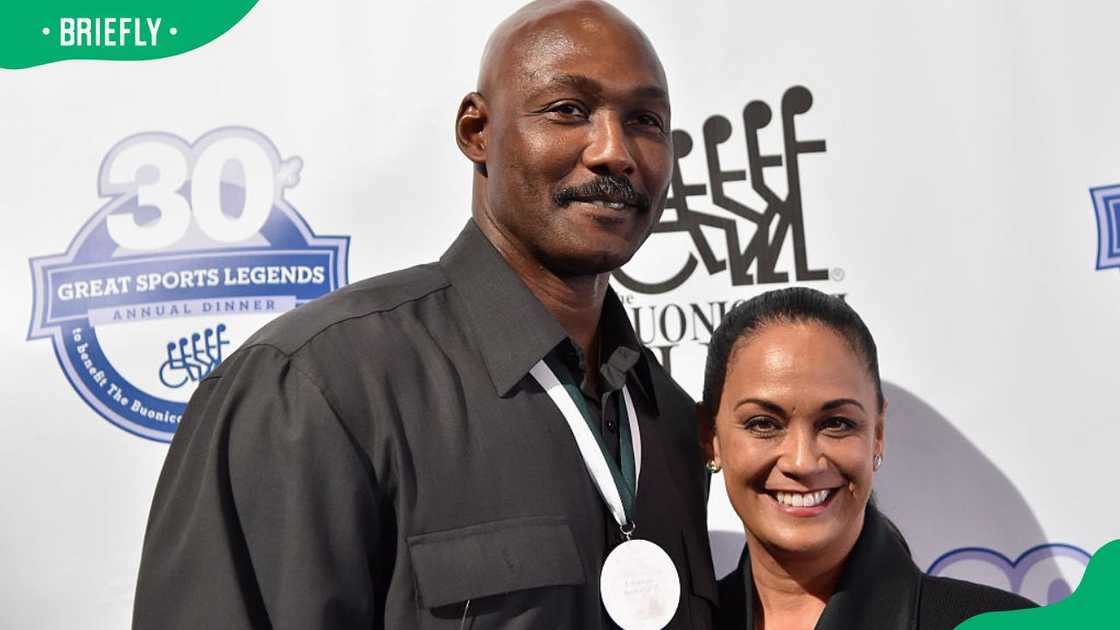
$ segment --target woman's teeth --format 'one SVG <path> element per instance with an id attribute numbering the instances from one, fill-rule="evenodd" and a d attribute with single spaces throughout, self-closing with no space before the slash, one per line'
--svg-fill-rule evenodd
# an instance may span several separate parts
<path id="1" fill-rule="evenodd" d="M 827 489 L 806 493 L 776 492 L 774 494 L 777 501 L 782 504 L 791 507 L 812 507 L 822 504 L 829 496 L 832 491 Z"/>

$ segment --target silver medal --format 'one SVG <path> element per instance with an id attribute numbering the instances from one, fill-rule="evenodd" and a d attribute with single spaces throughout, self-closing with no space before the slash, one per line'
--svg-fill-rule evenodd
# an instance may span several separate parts
<path id="1" fill-rule="evenodd" d="M 601 573 L 600 586 L 603 605 L 614 622 L 624 630 L 660 630 L 668 624 L 676 612 L 680 597 L 680 584 L 676 568 L 669 556 L 657 545 L 646 540 L 634 539 L 625 542 L 614 549 L 605 560 Z"/>

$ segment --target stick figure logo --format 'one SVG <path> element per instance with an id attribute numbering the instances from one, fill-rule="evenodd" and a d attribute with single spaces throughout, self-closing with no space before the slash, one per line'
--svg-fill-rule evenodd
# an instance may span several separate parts
<path id="1" fill-rule="evenodd" d="M 230 341 L 222 337 L 227 328 L 223 322 L 213 328 L 206 328 L 203 333 L 194 332 L 190 337 L 180 337 L 177 343 L 173 340 L 167 343 L 167 358 L 161 365 L 159 371 L 160 382 L 167 387 L 174 389 L 180 388 L 189 383 L 197 383 L 206 377 L 223 360 L 223 348 L 229 345 Z"/>
<path id="2" fill-rule="evenodd" d="M 661 220 L 653 229 L 653 233 L 687 232 L 696 253 L 690 252 L 680 269 L 664 280 L 640 280 L 619 269 L 613 276 L 623 287 L 639 293 L 658 294 L 673 290 L 688 281 L 701 261 L 709 276 L 728 270 L 732 286 L 790 282 L 789 272 L 776 268 L 787 236 L 792 238 L 794 276 L 797 281 L 829 280 L 829 270 L 809 268 L 802 203 L 800 160 L 803 155 L 826 152 L 825 140 L 801 140 L 797 135 L 795 119 L 811 110 L 813 99 L 809 89 L 796 85 L 786 91 L 781 100 L 781 120 L 784 149 L 782 153 L 767 154 L 762 152 L 760 132 L 771 123 L 773 115 L 770 105 L 757 100 L 748 103 L 742 112 L 748 168 L 744 170 L 724 170 L 718 148 L 732 137 L 732 122 L 722 115 L 711 116 L 703 125 L 703 140 L 709 183 L 685 183 L 681 168 L 681 160 L 691 154 L 694 144 L 691 136 L 683 130 L 673 130 L 675 168 L 665 206 L 676 215 Z M 760 210 L 734 198 L 727 192 L 727 183 L 746 181 L 764 204 Z M 786 192 L 783 197 L 767 180 L 767 169 L 784 166 Z M 721 257 L 709 241 L 702 228 L 713 228 L 722 233 L 727 256 Z M 711 204 L 732 216 L 701 211 L 692 206 L 690 198 L 710 195 Z M 738 218 L 751 223 L 756 227 L 748 240 L 741 239 Z"/>

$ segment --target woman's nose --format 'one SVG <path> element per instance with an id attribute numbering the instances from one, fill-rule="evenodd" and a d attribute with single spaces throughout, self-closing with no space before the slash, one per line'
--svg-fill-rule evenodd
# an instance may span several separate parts
<path id="1" fill-rule="evenodd" d="M 808 428 L 796 427 L 791 429 L 783 443 L 783 450 L 778 461 L 779 470 L 790 477 L 803 477 L 821 471 L 825 466 L 824 458 L 820 448 L 816 432 Z"/>

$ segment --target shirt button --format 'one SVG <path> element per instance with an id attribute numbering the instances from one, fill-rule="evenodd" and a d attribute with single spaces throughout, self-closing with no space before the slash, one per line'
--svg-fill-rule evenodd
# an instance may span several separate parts
<path id="1" fill-rule="evenodd" d="M 613 420 L 607 420 L 606 423 L 606 429 L 609 431 L 613 432 L 616 430 L 617 426 L 616 422 Z"/>

